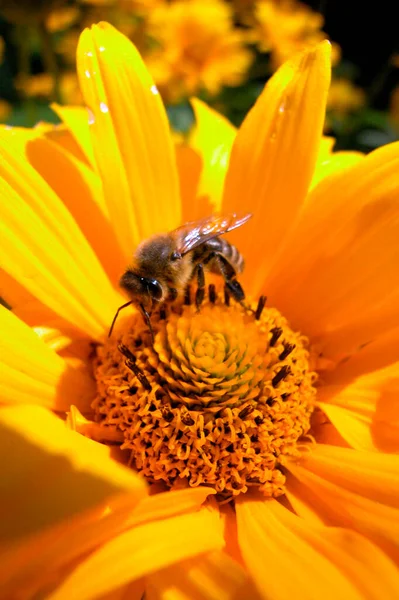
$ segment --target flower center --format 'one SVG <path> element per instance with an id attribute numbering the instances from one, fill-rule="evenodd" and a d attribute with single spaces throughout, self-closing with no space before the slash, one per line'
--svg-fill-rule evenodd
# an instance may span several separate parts
<path id="1" fill-rule="evenodd" d="M 296 442 L 310 430 L 310 418 L 315 402 L 315 373 L 310 371 L 306 337 L 294 332 L 276 309 L 264 307 L 264 298 L 246 308 L 218 297 L 211 285 L 209 299 L 204 302 L 199 312 L 191 304 L 176 303 L 152 315 L 151 320 L 155 336 L 154 344 L 140 314 L 135 314 L 124 321 L 124 326 L 99 348 L 95 364 L 98 394 L 93 404 L 97 420 L 104 425 L 116 426 L 124 435 L 122 448 L 131 450 L 131 462 L 150 482 L 163 481 L 169 487 L 206 485 L 214 488 L 223 499 L 243 493 L 254 485 L 267 496 L 278 496 L 284 493 L 285 476 L 282 471 L 285 457 L 299 454 Z"/>

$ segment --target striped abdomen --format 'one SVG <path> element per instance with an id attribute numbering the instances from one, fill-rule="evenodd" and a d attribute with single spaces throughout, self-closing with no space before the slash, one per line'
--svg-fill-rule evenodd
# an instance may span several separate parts
<path id="1" fill-rule="evenodd" d="M 194 261 L 197 262 L 208 263 L 207 258 L 211 256 L 214 253 L 220 254 L 226 259 L 237 274 L 242 273 L 245 265 L 243 257 L 236 247 L 223 238 L 216 237 L 204 243 L 194 251 Z M 220 272 L 216 261 L 211 259 L 207 265 L 207 269 L 212 272 L 219 274 Z"/>

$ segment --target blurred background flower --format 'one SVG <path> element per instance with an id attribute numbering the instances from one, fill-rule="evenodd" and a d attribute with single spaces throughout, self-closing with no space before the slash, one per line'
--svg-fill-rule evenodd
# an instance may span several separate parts
<path id="1" fill-rule="evenodd" d="M 57 122 L 57 116 L 49 107 L 52 102 L 79 105 L 82 101 L 75 74 L 75 54 L 78 37 L 83 28 L 101 20 L 110 22 L 131 39 L 141 52 L 166 104 L 172 127 L 182 134 L 189 132 L 194 120 L 189 98 L 196 95 L 226 116 L 235 125 L 239 125 L 267 81 L 279 65 L 297 51 L 327 39 L 332 42 L 334 68 L 325 131 L 336 139 L 336 149 L 353 149 L 367 152 L 399 137 L 398 83 L 399 53 L 392 3 L 382 0 L 377 11 L 338 0 L 301 1 L 295 0 L 28 0 L 18 1 L 0 0 L 0 122 L 15 125 L 31 126 L 40 121 Z"/>

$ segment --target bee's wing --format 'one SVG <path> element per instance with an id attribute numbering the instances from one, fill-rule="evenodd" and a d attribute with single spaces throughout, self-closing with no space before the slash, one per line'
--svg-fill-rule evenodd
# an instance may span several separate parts
<path id="1" fill-rule="evenodd" d="M 198 246 L 211 239 L 219 236 L 241 226 L 251 218 L 253 214 L 239 215 L 235 213 L 225 216 L 212 215 L 201 220 L 187 223 L 170 233 L 174 237 L 176 244 L 176 252 L 183 255 L 194 249 Z"/>

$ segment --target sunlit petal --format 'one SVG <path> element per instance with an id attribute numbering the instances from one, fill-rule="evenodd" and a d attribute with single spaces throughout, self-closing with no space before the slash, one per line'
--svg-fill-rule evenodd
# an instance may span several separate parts
<path id="1" fill-rule="evenodd" d="M 181 216 L 177 173 L 166 114 L 158 92 L 139 54 L 131 42 L 123 35 L 105 22 L 83 31 L 78 48 L 78 72 L 85 101 L 92 113 L 94 121 L 90 129 L 92 136 L 97 167 L 103 182 L 105 198 L 112 226 L 116 232 L 126 259 L 129 259 L 134 248 L 140 240 L 154 233 L 174 229 L 179 224 Z"/>
<path id="2" fill-rule="evenodd" d="M 13 404 L 39 404 L 57 411 L 67 411 L 72 400 L 83 410 L 87 410 L 95 394 L 95 387 L 94 382 L 87 370 L 74 368 L 47 346 L 32 329 L 20 320 L 10 311 L 0 305 L 0 318 L 2 335 L 0 341 L 0 397 L 2 402 Z"/>
<path id="3" fill-rule="evenodd" d="M 205 508 L 200 511 L 138 526 L 116 537 L 94 552 L 74 570 L 51 596 L 51 600 L 60 600 L 76 596 L 89 600 L 129 582 L 185 559 L 213 550 L 221 549 L 223 545 L 223 536 L 220 518 L 217 511 Z"/>
<path id="4" fill-rule="evenodd" d="M 325 105 L 330 76 L 330 45 L 326 42 L 307 52 L 300 54 L 280 68 L 267 84 L 263 92 L 241 126 L 234 143 L 227 175 L 222 206 L 224 212 L 242 211 L 244 201 L 245 210 L 254 214 L 252 221 L 237 231 L 234 238 L 247 260 L 246 276 L 255 295 L 259 293 L 276 258 L 286 235 L 292 227 L 303 205 L 313 173 L 317 158 L 325 112 Z"/>

